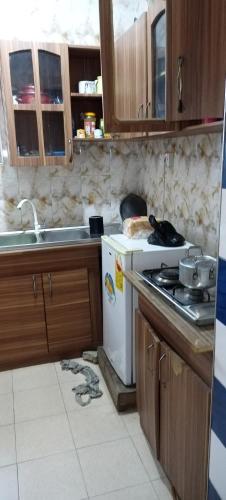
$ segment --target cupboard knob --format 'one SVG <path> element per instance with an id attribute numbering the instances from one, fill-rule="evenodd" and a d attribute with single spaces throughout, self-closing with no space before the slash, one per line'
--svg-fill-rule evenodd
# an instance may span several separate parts
<path id="1" fill-rule="evenodd" d="M 141 104 L 140 105 L 138 109 L 138 120 L 140 117 L 141 109 L 142 111 L 142 116 L 143 114 L 143 107 L 144 107 L 143 103 Z"/>
<path id="2" fill-rule="evenodd" d="M 177 60 L 177 85 L 178 103 L 178 110 L 177 108 L 178 113 L 182 113 L 184 111 L 184 107 L 182 98 L 183 90 L 183 83 L 182 72 L 182 68 L 184 64 L 184 57 L 180 56 L 179 56 Z"/>
<path id="3" fill-rule="evenodd" d="M 145 112 L 145 117 L 148 118 L 148 110 L 151 105 L 151 101 L 148 101 L 146 105 Z"/>
<path id="4" fill-rule="evenodd" d="M 159 359 L 159 380 L 161 380 L 161 376 L 160 375 L 161 371 L 161 367 L 160 366 L 162 360 L 166 357 L 166 353 L 165 353 L 161 355 Z"/>
<path id="5" fill-rule="evenodd" d="M 69 148 L 69 162 L 72 163 L 73 159 L 73 143 L 72 139 L 69 138 L 68 140 Z"/>
<path id="6" fill-rule="evenodd" d="M 52 297 L 52 280 L 51 273 L 48 273 L 49 288 L 49 296 Z"/>
<path id="7" fill-rule="evenodd" d="M 37 298 L 37 290 L 36 277 L 34 274 L 32 277 L 33 285 L 33 289 L 34 297 Z"/>

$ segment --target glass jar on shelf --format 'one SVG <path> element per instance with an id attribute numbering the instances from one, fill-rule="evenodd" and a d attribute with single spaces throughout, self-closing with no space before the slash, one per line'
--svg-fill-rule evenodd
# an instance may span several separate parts
<path id="1" fill-rule="evenodd" d="M 93 112 L 87 112 L 85 113 L 84 114 L 84 122 L 85 136 L 90 138 L 93 137 L 94 137 L 94 131 L 96 127 L 96 114 Z"/>

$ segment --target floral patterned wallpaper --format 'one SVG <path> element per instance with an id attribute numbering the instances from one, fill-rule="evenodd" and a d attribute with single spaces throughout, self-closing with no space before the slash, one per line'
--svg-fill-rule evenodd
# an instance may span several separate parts
<path id="1" fill-rule="evenodd" d="M 124 196 L 130 192 L 141 194 L 147 201 L 149 214 L 154 213 L 157 217 L 169 219 L 187 239 L 203 246 L 204 250 L 215 256 L 217 252 L 221 166 L 221 134 L 206 135 L 166 140 L 123 141 L 80 145 L 76 143 L 73 164 L 69 167 L 12 167 L 6 165 L 0 168 L 0 231 L 31 227 L 33 223 L 32 214 L 27 206 L 21 214 L 15 207 L 21 198 L 27 197 L 34 201 L 38 212 L 40 223 L 50 227 L 55 226 L 87 224 L 90 215 L 103 215 L 105 223 L 120 220 L 119 205 Z M 171 154 L 171 167 L 166 167 L 164 157 L 166 152 Z"/>

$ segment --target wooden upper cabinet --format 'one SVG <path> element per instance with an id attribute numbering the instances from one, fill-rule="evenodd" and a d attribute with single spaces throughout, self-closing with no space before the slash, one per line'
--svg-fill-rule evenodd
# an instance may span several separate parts
<path id="1" fill-rule="evenodd" d="M 85 268 L 76 270 L 53 272 L 43 274 L 43 281 L 48 342 L 50 352 L 60 352 L 61 354 L 76 350 L 86 349 L 92 345 L 93 335 L 90 306 L 89 287 L 88 270 Z"/>
<path id="2" fill-rule="evenodd" d="M 0 333 L 0 342 L 1 346 L 0 353 L 0 367 L 3 368 L 13 364 L 14 362 L 20 364 L 30 362 L 38 356 L 46 355 L 48 351 L 43 297 L 42 280 L 41 275 L 40 274 L 29 275 L 1 278 L 0 283 L 0 322 L 1 326 Z"/>
<path id="3" fill-rule="evenodd" d="M 133 119 L 131 120 L 142 119 L 145 117 L 147 101 L 147 49 L 146 45 L 147 39 L 146 35 L 147 23 L 147 16 L 144 12 L 139 19 L 137 19 L 129 29 L 115 40 L 115 99 L 116 115 L 120 120 L 124 120 Z"/>
<path id="4" fill-rule="evenodd" d="M 226 50 L 226 0 L 152 0 L 146 12 L 140 12 L 137 4 L 132 2 L 125 15 L 122 2 L 115 0 L 99 0 L 100 10 L 100 27 L 105 127 L 109 132 L 165 131 L 179 128 L 177 122 L 200 121 L 210 118 L 223 118 L 224 87 L 226 72 L 225 54 Z"/>
<path id="5" fill-rule="evenodd" d="M 147 11 L 142 12 L 137 4 L 132 2 L 129 9 L 123 12 L 123 4 L 115 0 L 99 0 L 100 15 L 101 56 L 102 68 L 104 113 L 105 129 L 111 132 L 136 132 L 169 130 L 174 128 L 174 124 L 166 122 L 165 115 L 160 117 L 152 115 L 151 109 L 152 89 L 148 88 L 153 85 L 149 72 L 151 68 L 148 58 L 150 51 L 148 44 L 152 43 L 148 34 Z M 159 0 L 154 0 L 158 5 L 155 11 L 159 10 Z"/>
<path id="6" fill-rule="evenodd" d="M 144 317 L 139 310 L 136 310 L 136 327 L 135 331 L 136 349 L 136 382 L 137 403 L 141 426 L 151 446 L 153 451 L 158 458 L 159 454 L 159 363 L 160 341 L 151 326 Z"/>
<path id="7" fill-rule="evenodd" d="M 64 44 L 45 44 L 1 41 L 1 57 L 4 91 L 7 114 L 10 155 L 11 164 L 17 166 L 36 165 L 47 165 L 68 164 L 72 159 L 72 141 L 70 95 L 68 55 L 68 47 Z"/>
<path id="8" fill-rule="evenodd" d="M 174 120 L 191 120 L 211 118 L 222 118 L 224 107 L 224 91 L 226 72 L 226 0 L 167 0 L 168 20 L 171 26 L 169 33 L 168 60 L 167 75 L 168 83 L 167 116 Z"/>
<path id="9" fill-rule="evenodd" d="M 185 362 L 172 350 L 165 344 L 161 342 L 160 381 L 160 462 L 180 498 L 184 500 L 189 500 L 193 499 L 202 500 L 206 499 L 207 474 L 208 452 L 208 444 L 210 405 L 210 389 L 205 384 Z"/>

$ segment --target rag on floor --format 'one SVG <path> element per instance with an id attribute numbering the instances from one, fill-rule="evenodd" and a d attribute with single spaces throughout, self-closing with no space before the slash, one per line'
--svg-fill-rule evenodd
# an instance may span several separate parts
<path id="1" fill-rule="evenodd" d="M 75 361 L 69 360 L 64 360 L 60 362 L 62 370 L 70 370 L 73 374 L 81 373 L 85 376 L 85 380 L 84 384 L 80 384 L 72 389 L 75 394 L 75 398 L 77 402 L 80 406 L 86 406 L 90 403 L 92 399 L 101 397 L 103 394 L 99 387 L 99 378 L 93 370 L 93 369 L 88 366 L 82 365 Z M 83 396 L 85 396 L 88 395 L 88 399 L 83 399 Z"/>

